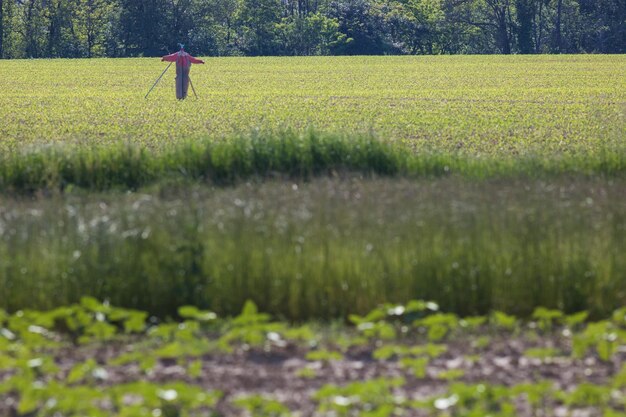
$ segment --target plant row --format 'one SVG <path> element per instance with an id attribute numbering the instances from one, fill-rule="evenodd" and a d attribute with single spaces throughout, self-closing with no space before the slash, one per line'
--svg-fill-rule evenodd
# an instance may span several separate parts
<path id="1" fill-rule="evenodd" d="M 369 416 L 396 416 L 407 410 L 421 410 L 432 416 L 471 416 L 475 415 L 516 416 L 521 400 L 537 414 L 561 405 L 568 408 L 595 407 L 594 415 L 623 416 L 625 409 L 626 367 L 619 369 L 620 350 L 626 345 L 626 309 L 617 310 L 609 320 L 588 323 L 586 311 L 571 315 L 543 308 L 536 309 L 531 320 L 524 322 L 498 311 L 488 316 L 460 318 L 453 314 L 440 312 L 436 302 L 412 301 L 403 305 L 385 303 L 364 316 L 353 315 L 348 318 L 349 326 L 332 335 L 312 325 L 291 326 L 260 312 L 252 302 L 247 302 L 239 316 L 227 318 L 189 306 L 181 307 L 176 320 L 160 322 L 148 317 L 147 313 L 114 307 L 87 296 L 78 304 L 46 312 L 22 311 L 12 315 L 0 312 L 0 377 L 0 396 L 16 397 L 16 415 L 57 416 L 138 416 L 159 414 L 166 416 L 199 416 L 208 414 L 224 396 L 221 391 L 204 389 L 190 381 L 212 370 L 203 368 L 202 359 L 209 355 L 230 354 L 241 349 L 282 350 L 289 344 L 307 347 L 306 360 L 317 362 L 340 361 L 351 348 L 371 345 L 373 361 L 395 361 L 408 372 L 407 377 L 424 380 L 429 362 L 446 354 L 448 341 L 466 340 L 481 353 L 490 343 L 490 336 L 519 337 L 522 331 L 547 336 L 557 332 L 572 340 L 571 356 L 582 359 L 591 356 L 618 367 L 605 384 L 581 383 L 566 391 L 550 380 L 504 385 L 497 383 L 465 383 L 461 368 L 439 373 L 437 378 L 450 384 L 431 397 L 419 398 L 400 395 L 408 382 L 404 377 L 381 377 L 343 385 L 325 384 L 311 398 L 318 405 L 314 415 Z M 57 354 L 71 346 L 96 347 L 105 342 L 111 344 L 125 343 L 130 347 L 104 362 L 91 359 L 79 360 L 69 369 L 61 370 Z M 230 398 L 233 405 L 259 416 L 291 416 L 291 410 L 279 401 L 260 394 L 247 394 Z M 155 383 L 146 380 L 161 361 L 174 361 L 186 370 L 187 379 Z M 144 379 L 113 383 L 109 374 L 117 367 L 138 366 Z M 545 360 L 563 358 L 564 352 L 536 348 L 526 350 L 523 356 Z M 314 368 L 305 367 L 298 373 L 304 380 L 316 377 Z"/>
<path id="2" fill-rule="evenodd" d="M 290 132 L 268 135 L 239 136 L 219 141 L 204 141 L 173 145 L 159 152 L 128 143 L 89 147 L 60 145 L 8 152 L 0 156 L 0 191 L 21 193 L 42 190 L 53 191 L 76 187 L 92 190 L 123 189 L 136 189 L 162 180 L 203 181 L 220 184 L 230 183 L 252 177 L 274 177 L 303 178 L 349 172 L 373 175 L 419 177 L 459 175 L 476 178 L 505 177 L 538 177 L 555 175 L 622 176 L 626 171 L 626 153 L 616 150 L 597 151 L 591 155 L 547 156 L 532 155 L 500 158 L 468 156 L 446 153 L 415 152 L 405 146 L 383 142 L 370 135 L 347 136 L 309 132 L 302 135 Z"/>

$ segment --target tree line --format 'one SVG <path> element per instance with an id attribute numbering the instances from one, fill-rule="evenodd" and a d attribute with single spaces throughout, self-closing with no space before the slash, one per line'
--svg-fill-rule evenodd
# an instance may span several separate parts
<path id="1" fill-rule="evenodd" d="M 179 42 L 186 44 L 194 54 L 211 56 L 409 54 L 524 53 L 626 53 L 626 0 L 0 0 L 0 58 L 159 56 L 176 50 Z"/>

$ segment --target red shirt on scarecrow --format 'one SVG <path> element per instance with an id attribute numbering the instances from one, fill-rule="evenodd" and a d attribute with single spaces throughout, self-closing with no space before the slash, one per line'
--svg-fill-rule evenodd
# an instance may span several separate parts
<path id="1" fill-rule="evenodd" d="M 195 64 L 204 64 L 205 62 L 192 56 L 186 52 L 182 48 L 181 50 L 172 54 L 162 57 L 162 61 L 172 62 L 176 62 L 177 66 L 182 66 L 186 68 L 190 67 L 192 63 Z"/>
<path id="2" fill-rule="evenodd" d="M 191 64 L 204 64 L 205 62 L 192 56 L 184 51 L 184 46 L 181 46 L 181 48 L 178 52 L 162 57 L 162 61 L 176 62 L 176 92 L 177 98 L 181 100 L 186 98 L 190 80 L 189 75 Z"/>

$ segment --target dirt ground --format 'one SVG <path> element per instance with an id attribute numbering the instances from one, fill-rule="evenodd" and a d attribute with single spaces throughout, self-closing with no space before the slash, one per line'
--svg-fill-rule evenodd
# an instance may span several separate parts
<path id="1" fill-rule="evenodd" d="M 221 390 L 224 394 L 216 408 L 218 415 L 225 416 L 246 414 L 232 405 L 232 400 L 243 395 L 262 394 L 280 401 L 301 416 L 314 416 L 317 405 L 311 396 L 325 384 L 345 385 L 349 383 L 379 378 L 403 377 L 406 382 L 396 393 L 407 398 L 424 399 L 444 395 L 451 381 L 438 377 L 441 372 L 456 369 L 463 371 L 463 375 L 455 381 L 471 384 L 481 383 L 508 386 L 549 380 L 558 390 L 569 391 L 584 383 L 606 386 L 626 361 L 626 346 L 622 346 L 610 362 L 603 362 L 592 354 L 580 360 L 566 355 L 539 359 L 525 356 L 523 352 L 532 347 L 553 347 L 565 352 L 571 351 L 569 338 L 553 336 L 536 340 L 500 337 L 492 339 L 488 346 L 480 348 L 472 347 L 468 341 L 456 340 L 448 343 L 448 351 L 439 357 L 432 359 L 426 369 L 426 377 L 418 378 L 394 357 L 387 360 L 375 360 L 372 355 L 377 345 L 350 347 L 340 360 L 311 361 L 306 359 L 307 348 L 293 344 L 268 345 L 264 348 L 248 348 L 244 345 L 229 354 L 213 354 L 202 356 L 202 371 L 199 377 L 188 376 L 186 367 L 177 360 L 161 359 L 147 374 L 135 363 L 119 366 L 108 365 L 112 359 L 132 349 L 132 345 L 117 343 L 98 346 L 60 349 L 54 356 L 60 372 L 55 376 L 62 380 L 74 366 L 90 358 L 95 359 L 108 373 L 101 385 L 107 386 L 140 380 L 162 383 L 182 381 L 211 390 Z M 591 408 L 568 410 L 563 405 L 555 403 L 551 407 L 551 416 L 569 415 L 579 417 L 602 415 L 599 410 Z M 0 396 L 0 416 L 14 416 L 18 398 L 14 395 Z M 518 416 L 531 416 L 531 410 L 521 402 L 517 407 Z M 426 411 L 410 410 L 408 415 L 423 416 Z M 0 381 L 9 376 L 11 371 L 0 371 Z M 307 377 L 301 375 L 304 368 L 309 368 Z"/>

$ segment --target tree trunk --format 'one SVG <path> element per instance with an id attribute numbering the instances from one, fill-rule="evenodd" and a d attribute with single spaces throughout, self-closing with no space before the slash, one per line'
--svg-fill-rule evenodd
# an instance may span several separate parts
<path id="1" fill-rule="evenodd" d="M 34 33 L 35 29 L 33 23 L 33 17 L 35 4 L 35 0 L 31 0 L 28 6 L 27 10 L 26 19 L 25 24 L 26 22 L 26 52 L 27 58 L 37 58 L 37 47 L 35 38 L 36 34 Z"/>
<path id="2" fill-rule="evenodd" d="M 541 51 L 543 32 L 543 6 L 544 0 L 538 0 L 538 8 L 536 16 L 538 19 L 538 23 L 535 19 L 535 39 L 534 43 L 535 47 L 535 53 L 540 53 Z"/>
<path id="3" fill-rule="evenodd" d="M 516 3 L 517 20 L 519 25 L 517 33 L 519 50 L 521 54 L 529 54 L 533 52 L 533 38 L 532 34 L 533 30 L 533 18 L 535 13 L 534 6 L 529 0 L 517 0 Z"/>
<path id="4" fill-rule="evenodd" d="M 230 19 L 228 16 L 226 19 L 227 32 L 226 39 L 226 43 L 230 48 L 231 36 L 231 24 Z"/>
<path id="5" fill-rule="evenodd" d="M 500 0 L 488 0 L 487 4 L 490 9 L 492 24 L 495 29 L 494 37 L 495 37 L 496 46 L 501 54 L 511 54 L 511 38 L 509 32 L 509 23 L 508 18 L 510 9 L 508 0 L 504 1 Z"/>
<path id="6" fill-rule="evenodd" d="M 562 39 L 561 22 L 562 12 L 563 0 L 558 0 L 557 5 L 557 12 L 555 26 L 555 48 L 558 53 L 562 53 Z"/>
<path id="7" fill-rule="evenodd" d="M 95 38 L 94 33 L 93 22 L 90 14 L 87 19 L 87 56 L 88 58 L 92 58 L 94 45 L 95 42 L 94 39 Z"/>
<path id="8" fill-rule="evenodd" d="M 57 3 L 55 8 L 54 2 L 50 2 L 49 7 L 49 20 L 48 33 L 47 48 L 46 57 L 50 58 L 54 56 L 56 49 L 58 41 L 60 28 L 58 22 L 61 11 L 61 2 Z"/>
<path id="9" fill-rule="evenodd" d="M 496 41 L 499 48 L 502 54 L 511 54 L 511 47 L 509 34 L 509 30 L 507 22 L 507 9 L 503 7 L 496 12 L 497 26 Z"/>
<path id="10" fill-rule="evenodd" d="M 3 16 L 4 5 L 3 0 L 0 0 L 0 59 L 4 58 L 3 57 L 3 49 L 4 29 L 4 14 Z"/>

